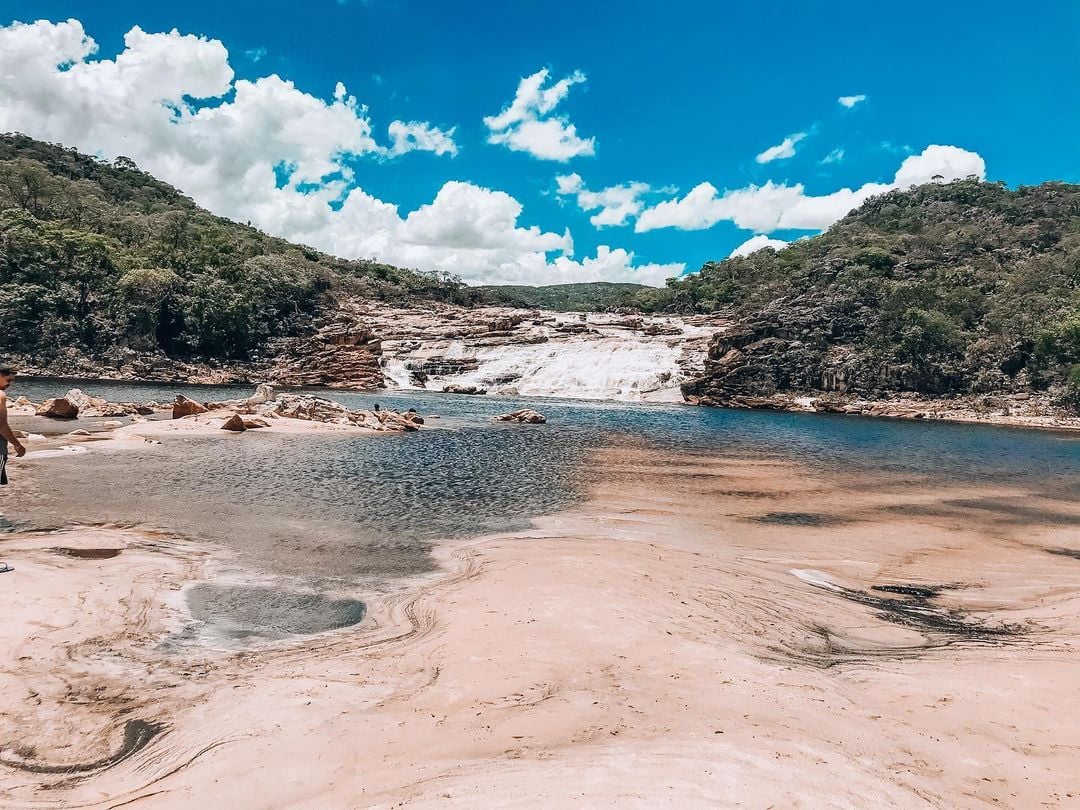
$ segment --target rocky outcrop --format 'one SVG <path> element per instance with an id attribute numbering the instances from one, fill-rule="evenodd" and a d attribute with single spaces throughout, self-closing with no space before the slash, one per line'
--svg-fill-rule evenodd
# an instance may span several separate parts
<path id="1" fill-rule="evenodd" d="M 362 322 L 356 313 L 341 310 L 330 321 L 321 323 L 311 336 L 280 341 L 276 348 L 276 357 L 267 376 L 279 384 L 290 386 L 323 386 L 362 390 L 374 390 L 384 387 L 384 379 L 380 363 L 381 341 L 370 326 Z"/>
<path id="2" fill-rule="evenodd" d="M 49 418 L 58 419 L 74 419 L 78 417 L 79 413 L 79 409 L 77 405 L 66 398 L 62 397 L 46 399 L 36 410 L 36 415 Z"/>
<path id="3" fill-rule="evenodd" d="M 259 412 L 289 418 L 333 424 L 352 425 L 376 431 L 399 431 L 411 432 L 419 429 L 420 422 L 407 415 L 385 410 L 373 411 L 359 410 L 351 411 L 343 405 L 334 401 L 314 396 L 304 395 L 282 395 L 274 402 L 264 407 Z"/>
<path id="4" fill-rule="evenodd" d="M 153 403 L 145 404 L 127 402 L 123 403 L 110 402 L 102 398 L 89 395 L 78 389 L 70 389 L 64 398 L 76 406 L 80 417 L 122 417 L 134 415 L 148 415 L 156 411 Z"/>
<path id="5" fill-rule="evenodd" d="M 494 421 L 512 422 L 532 424 L 542 424 L 546 423 L 546 417 L 533 409 L 525 408 L 508 413 L 503 414 L 493 417 Z"/>
<path id="6" fill-rule="evenodd" d="M 482 395 L 487 393 L 486 389 L 478 387 L 474 385 L 462 385 L 453 384 L 442 387 L 442 393 L 469 395 Z"/>
<path id="7" fill-rule="evenodd" d="M 172 407 L 172 419 L 178 419 L 197 414 L 206 413 L 209 409 L 205 406 L 183 395 L 178 394 L 176 397 Z"/>

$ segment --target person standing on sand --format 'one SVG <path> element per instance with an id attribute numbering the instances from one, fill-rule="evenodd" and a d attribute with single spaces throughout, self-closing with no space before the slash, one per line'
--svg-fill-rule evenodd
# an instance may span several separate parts
<path id="1" fill-rule="evenodd" d="M 6 473 L 6 466 L 8 458 L 9 446 L 13 448 L 17 457 L 25 456 L 26 450 L 9 425 L 7 410 L 7 396 L 6 391 L 14 380 L 16 375 L 14 370 L 8 366 L 0 364 L 0 485 L 6 485 L 8 481 Z M 8 572 L 13 570 L 10 565 L 0 562 L 0 573 Z"/>
<path id="2" fill-rule="evenodd" d="M 12 430 L 8 422 L 7 401 L 6 391 L 15 380 L 16 372 L 9 366 L 0 364 L 0 485 L 7 485 L 6 465 L 9 449 L 9 445 L 14 448 L 17 457 L 25 456 L 26 450 Z"/>

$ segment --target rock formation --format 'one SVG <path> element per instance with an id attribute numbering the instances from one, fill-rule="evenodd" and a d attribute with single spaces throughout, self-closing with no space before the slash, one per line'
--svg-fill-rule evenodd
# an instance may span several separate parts
<path id="1" fill-rule="evenodd" d="M 172 418 L 177 419 L 192 415 L 204 413 L 208 411 L 207 407 L 183 395 L 178 394 L 176 397 L 172 407 Z"/>
<path id="2" fill-rule="evenodd" d="M 78 417 L 79 413 L 79 409 L 76 404 L 63 397 L 46 399 L 36 410 L 36 415 L 56 419 L 74 419 Z"/>
<path id="3" fill-rule="evenodd" d="M 496 421 L 512 422 L 534 424 L 542 424 L 546 423 L 546 417 L 533 409 L 525 408 L 508 413 L 492 417 Z"/>

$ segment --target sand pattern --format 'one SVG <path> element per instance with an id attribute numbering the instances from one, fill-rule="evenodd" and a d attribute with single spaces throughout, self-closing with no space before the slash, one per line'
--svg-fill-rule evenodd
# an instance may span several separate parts
<path id="1" fill-rule="evenodd" d="M 914 486 L 912 479 L 821 472 L 780 460 L 662 453 L 643 446 L 596 452 L 591 497 L 579 509 L 537 519 L 528 531 L 435 546 L 441 570 L 369 599 L 360 625 L 237 649 L 193 642 L 182 590 L 223 566 L 220 549 L 132 528 L 89 527 L 62 532 L 10 532 L 0 546 L 20 575 L 3 583 L 14 612 L 0 627 L 8 658 L 0 673 L 0 792 L 5 807 L 181 807 L 558 806 L 834 806 L 963 807 L 1063 805 L 1079 802 L 1080 742 L 1080 507 L 1053 492 L 967 483 Z"/>

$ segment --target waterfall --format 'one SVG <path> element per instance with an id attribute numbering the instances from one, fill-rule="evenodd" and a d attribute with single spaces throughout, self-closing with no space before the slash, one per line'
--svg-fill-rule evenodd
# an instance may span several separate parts
<path id="1" fill-rule="evenodd" d="M 561 315 L 550 324 L 514 331 L 511 335 L 493 338 L 485 335 L 441 337 L 424 340 L 383 341 L 383 370 L 389 387 L 440 391 L 447 385 L 474 387 L 495 394 L 599 400 L 643 401 L 682 401 L 679 385 L 693 373 L 699 372 L 705 357 L 709 337 L 716 331 L 716 327 L 691 325 L 676 318 L 637 319 L 638 328 L 628 328 L 622 318 L 592 314 L 587 321 L 578 315 Z"/>

